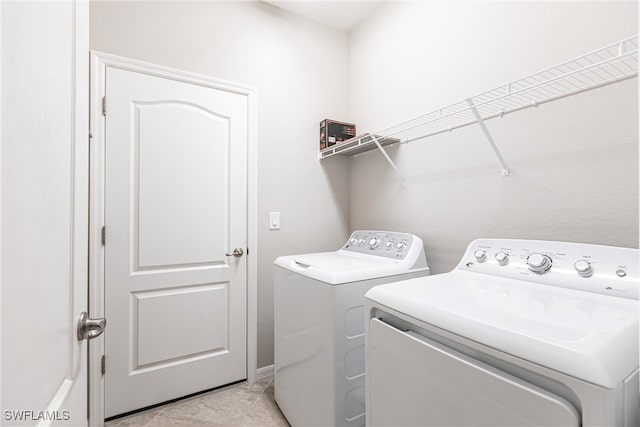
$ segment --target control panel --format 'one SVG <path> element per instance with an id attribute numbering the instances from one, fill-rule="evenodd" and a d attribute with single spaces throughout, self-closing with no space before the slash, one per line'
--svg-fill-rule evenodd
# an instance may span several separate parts
<path id="1" fill-rule="evenodd" d="M 404 259 L 409 252 L 415 240 L 413 235 L 405 233 L 365 230 L 354 231 L 343 247 L 341 249 L 347 251 L 396 259 Z"/>
<path id="2" fill-rule="evenodd" d="M 465 271 L 482 273 L 537 282 L 548 285 L 577 289 L 617 296 L 637 299 L 640 286 L 639 261 L 640 251 L 636 249 L 574 243 L 507 239 L 480 239 L 471 243 L 457 268 Z"/>

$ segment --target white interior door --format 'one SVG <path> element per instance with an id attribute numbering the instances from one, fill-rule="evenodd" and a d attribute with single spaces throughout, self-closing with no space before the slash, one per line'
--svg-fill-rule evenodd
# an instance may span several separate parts
<path id="1" fill-rule="evenodd" d="M 87 425 L 87 343 L 77 339 L 76 329 L 79 314 L 87 309 L 88 173 L 88 103 L 89 5 L 82 1 L 40 2 L 11 2 L 1 1 L 0 17 L 2 72 L 2 180 L 1 201 L 2 205 L 1 254 L 2 300 L 1 424 L 6 425 Z"/>
<path id="2" fill-rule="evenodd" d="M 106 417 L 112 416 L 246 378 L 246 255 L 226 256 L 236 248 L 246 252 L 247 224 L 247 177 L 248 105 L 246 96 L 190 82 L 175 76 L 161 76 L 111 67 L 106 67 L 105 238 L 105 311 L 109 324 L 105 339 L 106 371 L 105 383 Z"/>

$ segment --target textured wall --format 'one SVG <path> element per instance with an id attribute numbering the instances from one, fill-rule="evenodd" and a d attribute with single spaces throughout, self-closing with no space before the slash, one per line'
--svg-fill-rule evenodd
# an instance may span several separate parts
<path id="1" fill-rule="evenodd" d="M 638 101 L 637 78 L 633 79 L 489 121 L 488 126 L 512 171 L 510 176 L 501 178 L 499 163 L 477 125 L 388 150 L 402 171 L 409 177 L 407 188 L 401 188 L 397 178 L 378 152 L 370 152 L 350 160 L 350 223 L 352 228 L 378 228 L 414 232 L 423 238 L 433 273 L 440 273 L 453 268 L 472 239 L 483 237 L 559 240 L 638 247 Z M 350 115 L 362 131 L 373 131 L 419 115 L 598 48 L 638 32 L 638 3 L 536 2 L 399 2 L 384 4 L 351 35 L 350 66 Z"/>
<path id="2" fill-rule="evenodd" d="M 344 242 L 348 234 L 348 172 L 345 158 L 321 164 L 317 161 L 318 125 L 322 117 L 345 118 L 347 113 L 348 73 L 348 36 L 344 33 L 323 27 L 261 2 L 91 2 L 91 49 L 159 64 L 254 86 L 258 93 L 258 368 L 273 364 L 273 283 L 272 264 L 276 257 L 285 254 L 333 250 Z M 268 211 L 281 211 L 281 231 L 268 231 Z"/>

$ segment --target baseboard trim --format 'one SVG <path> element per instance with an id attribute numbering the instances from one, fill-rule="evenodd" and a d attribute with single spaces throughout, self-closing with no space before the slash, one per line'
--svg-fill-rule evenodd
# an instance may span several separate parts
<path id="1" fill-rule="evenodd" d="M 271 365 L 260 368 L 258 368 L 256 372 L 256 381 L 259 380 L 272 377 L 274 374 L 274 365 Z"/>

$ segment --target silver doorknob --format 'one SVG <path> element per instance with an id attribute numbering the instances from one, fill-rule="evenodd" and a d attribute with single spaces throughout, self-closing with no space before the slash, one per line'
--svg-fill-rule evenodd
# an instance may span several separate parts
<path id="1" fill-rule="evenodd" d="M 90 319 L 86 312 L 82 312 L 79 317 L 77 329 L 77 336 L 80 341 L 85 339 L 89 340 L 97 337 L 101 335 L 104 331 L 107 322 L 105 318 Z"/>
<path id="2" fill-rule="evenodd" d="M 232 256 L 239 257 L 243 255 L 244 253 L 243 249 L 241 248 L 235 248 L 232 253 L 226 253 L 225 255 L 228 257 Z"/>

